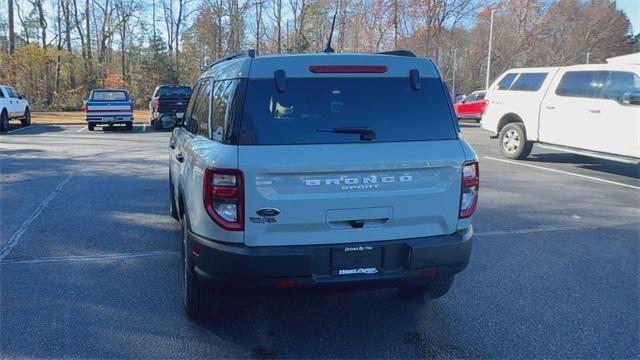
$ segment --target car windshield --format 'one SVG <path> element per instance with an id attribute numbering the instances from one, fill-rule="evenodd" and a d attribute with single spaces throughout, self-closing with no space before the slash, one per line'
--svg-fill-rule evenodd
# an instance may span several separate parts
<path id="1" fill-rule="evenodd" d="M 286 92 L 277 92 L 273 79 L 250 80 L 247 87 L 240 142 L 244 144 L 268 145 L 281 144 L 312 144 L 360 142 L 362 137 L 359 131 L 341 131 L 345 128 L 365 129 L 375 135 L 374 142 L 420 141 L 454 139 L 458 137 L 446 93 L 439 79 L 422 78 L 420 90 L 413 90 L 408 77 L 400 78 L 286 78 Z M 325 129 L 339 129 L 339 131 L 329 131 Z"/>
<path id="2" fill-rule="evenodd" d="M 192 90 L 191 88 L 186 86 L 175 87 L 162 87 L 158 89 L 156 96 L 161 97 L 181 97 L 185 98 L 191 96 Z"/>
<path id="3" fill-rule="evenodd" d="M 91 100 L 94 101 L 125 101 L 128 99 L 126 91 L 94 91 Z"/>

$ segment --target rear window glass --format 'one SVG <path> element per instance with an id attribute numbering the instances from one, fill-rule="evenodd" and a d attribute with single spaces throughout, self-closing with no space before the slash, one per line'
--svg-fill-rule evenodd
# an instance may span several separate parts
<path id="1" fill-rule="evenodd" d="M 179 97 L 186 98 L 191 96 L 192 92 L 191 88 L 186 86 L 182 87 L 183 86 L 179 87 L 162 87 L 158 89 L 156 96 L 159 97 Z"/>
<path id="2" fill-rule="evenodd" d="M 520 75 L 509 89 L 509 90 L 520 91 L 537 91 L 542 85 L 548 73 L 522 73 Z"/>
<path id="3" fill-rule="evenodd" d="M 513 81 L 518 74 L 516 73 L 509 73 L 504 76 L 496 86 L 495 89 L 498 90 L 506 90 L 510 87 L 513 82 Z"/>
<path id="4" fill-rule="evenodd" d="M 580 97 L 597 97 L 602 87 L 601 79 L 605 72 L 601 71 L 569 71 L 564 74 L 556 90 L 556 94 L 561 96 Z"/>
<path id="5" fill-rule="evenodd" d="M 331 129 L 370 129 L 375 135 L 374 142 L 420 141 L 454 139 L 457 135 L 450 107 L 450 103 L 439 79 L 422 78 L 420 91 L 412 90 L 408 76 L 404 78 L 286 78 L 286 92 L 277 92 L 273 79 L 256 79 L 248 82 L 241 127 L 240 144 L 262 145 L 352 143 L 360 142 L 361 135 L 357 133 L 334 133 Z"/>
<path id="6" fill-rule="evenodd" d="M 92 99 L 90 100 L 95 101 L 123 101 L 128 100 L 127 93 L 124 91 L 95 91 L 97 92 L 93 92 Z"/>

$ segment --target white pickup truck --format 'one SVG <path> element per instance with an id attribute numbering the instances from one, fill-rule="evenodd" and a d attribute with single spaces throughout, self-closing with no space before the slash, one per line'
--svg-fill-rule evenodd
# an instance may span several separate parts
<path id="1" fill-rule="evenodd" d="M 488 103 L 481 122 L 482 128 L 491 132 L 499 141 L 502 154 L 510 159 L 522 159 L 529 155 L 535 142 L 547 148 L 589 156 L 632 163 L 640 163 L 640 66 L 636 64 L 599 64 L 595 65 L 579 65 L 563 67 L 510 69 L 500 76 L 487 91 L 486 98 Z"/>
<path id="2" fill-rule="evenodd" d="M 13 87 L 2 85 L 0 85 L 0 131 L 3 132 L 8 130 L 10 120 L 19 119 L 23 126 L 29 126 L 31 123 L 31 117 L 29 103 L 24 96 L 20 95 Z"/>

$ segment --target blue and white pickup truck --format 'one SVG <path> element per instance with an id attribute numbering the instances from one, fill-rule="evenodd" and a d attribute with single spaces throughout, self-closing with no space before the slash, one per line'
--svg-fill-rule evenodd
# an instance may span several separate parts
<path id="1" fill-rule="evenodd" d="M 128 91 L 123 89 L 96 89 L 91 91 L 88 100 L 85 101 L 84 109 L 85 113 L 85 118 L 88 123 L 88 130 L 93 131 L 96 125 L 106 125 L 110 127 L 116 124 L 124 124 L 127 130 L 132 130 L 134 118 L 133 115 L 133 103 L 130 99 Z"/>

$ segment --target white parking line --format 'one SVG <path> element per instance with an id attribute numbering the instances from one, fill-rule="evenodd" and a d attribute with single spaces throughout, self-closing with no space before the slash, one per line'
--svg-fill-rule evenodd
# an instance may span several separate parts
<path id="1" fill-rule="evenodd" d="M 37 259 L 21 259 L 2 261 L 1 264 L 35 264 L 48 263 L 71 262 L 103 261 L 123 259 L 144 257 L 161 256 L 173 256 L 181 254 L 177 251 L 151 251 L 153 252 L 135 253 L 107 254 L 103 255 L 75 256 L 52 257 L 48 257 Z"/>
<path id="2" fill-rule="evenodd" d="M 9 134 L 24 130 L 30 128 L 34 127 L 36 125 L 28 125 L 30 126 L 24 127 L 10 131 L 7 132 L 7 134 Z"/>
<path id="3" fill-rule="evenodd" d="M 22 236 L 28 229 L 31 224 L 35 221 L 45 208 L 48 204 L 51 201 L 60 193 L 65 184 L 69 182 L 74 175 L 74 173 L 70 174 L 60 183 L 58 185 L 52 193 L 43 200 L 31 215 L 30 217 L 25 220 L 22 224 L 13 234 L 4 248 L 0 249 L 0 260 L 4 259 L 17 244 Z"/>
<path id="4" fill-rule="evenodd" d="M 82 127 L 80 130 L 76 131 L 79 133 L 88 128 L 86 127 L 88 126 L 86 126 Z"/>
<path id="5" fill-rule="evenodd" d="M 619 186 L 633 189 L 640 190 L 640 187 L 632 185 L 622 183 L 585 175 L 554 169 L 531 164 L 527 164 L 520 162 L 503 159 L 494 158 L 492 157 L 484 156 L 485 159 L 508 163 L 516 165 L 538 169 L 562 174 L 581 178 L 590 180 Z"/>

